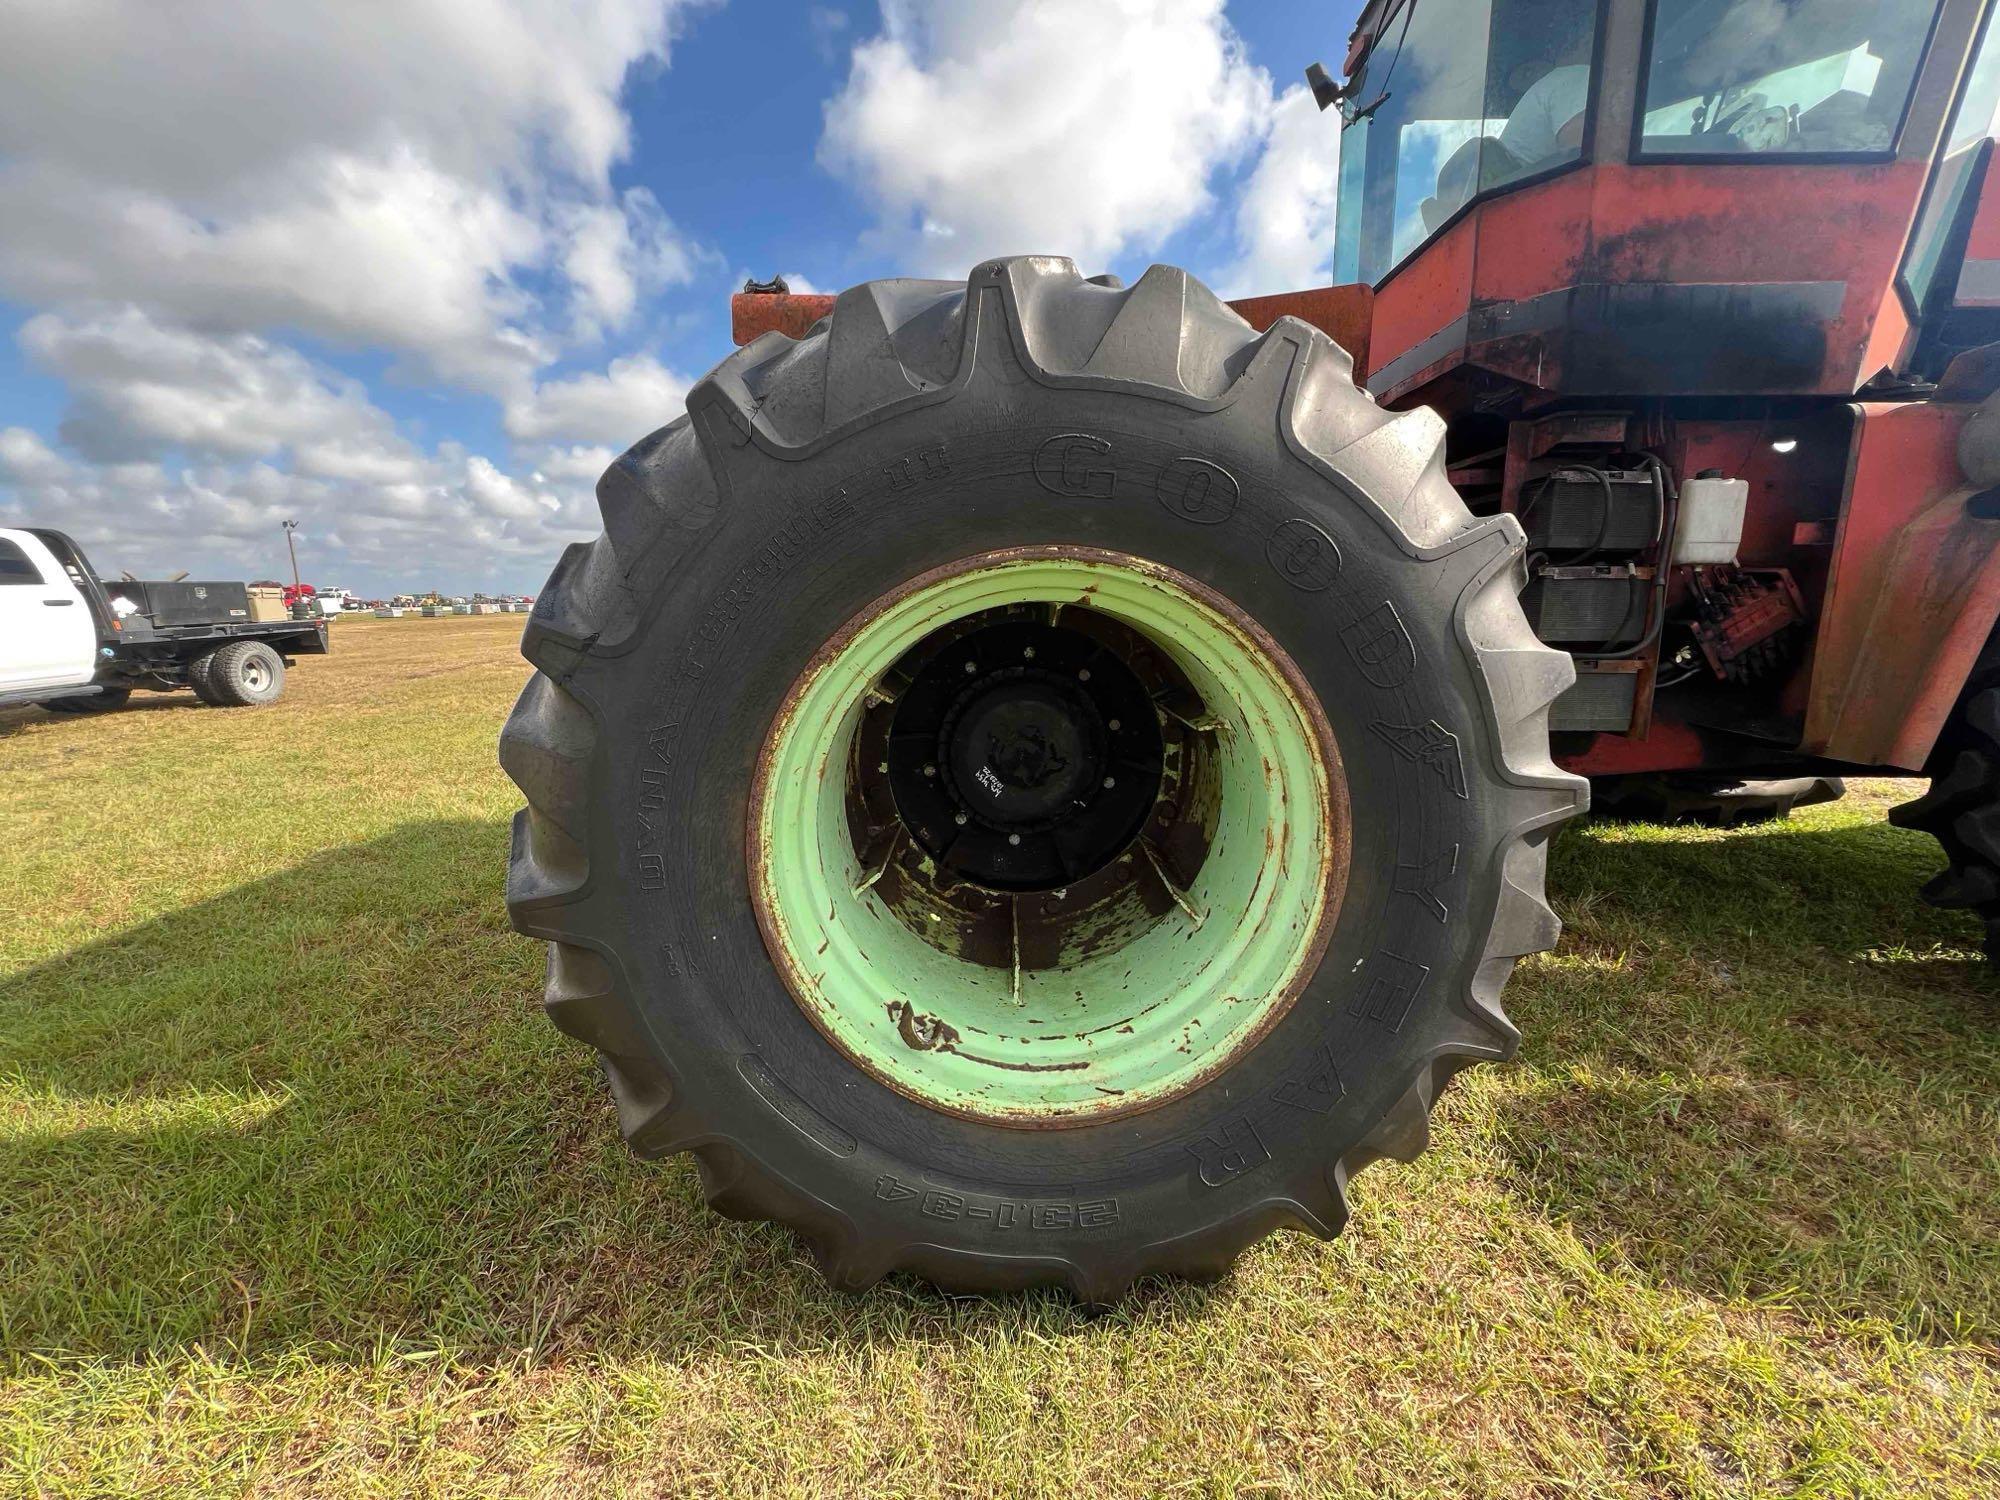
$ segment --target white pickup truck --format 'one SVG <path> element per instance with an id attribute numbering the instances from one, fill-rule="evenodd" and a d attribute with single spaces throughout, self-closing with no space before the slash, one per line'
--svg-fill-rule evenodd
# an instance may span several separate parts
<path id="1" fill-rule="evenodd" d="M 286 668 L 295 656 L 327 653 L 327 629 L 321 620 L 253 621 L 245 584 L 219 582 L 100 580 L 77 545 L 60 532 L 39 528 L 0 528 L 0 707 L 27 703 L 70 714 L 123 706 L 135 689 L 168 692 L 190 687 L 203 702 L 220 706 L 249 706 L 271 702 L 282 693 Z"/>

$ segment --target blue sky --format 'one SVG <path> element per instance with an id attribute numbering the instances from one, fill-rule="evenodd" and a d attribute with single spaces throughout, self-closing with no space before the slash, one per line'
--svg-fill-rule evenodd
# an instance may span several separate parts
<path id="1" fill-rule="evenodd" d="M 781 272 L 823 290 L 893 274 L 957 275 L 990 253 L 1055 252 L 1131 277 L 1154 259 L 1185 265 L 1228 294 L 1323 283 L 1330 275 L 1335 131 L 1297 87 L 1307 61 L 1339 61 L 1354 6 L 1211 0 L 884 0 L 880 5 L 689 0 L 366 0 L 245 8 L 235 0 L 101 0 L 13 21 L 0 65 L 0 347 L 0 520 L 59 525 L 86 539 L 102 567 L 260 575 L 282 572 L 281 518 L 297 516 L 308 574 L 371 595 L 424 586 L 534 591 L 564 542 L 595 530 L 590 485 L 615 451 L 676 414 L 687 384 L 728 352 L 727 298 L 745 275 Z"/>

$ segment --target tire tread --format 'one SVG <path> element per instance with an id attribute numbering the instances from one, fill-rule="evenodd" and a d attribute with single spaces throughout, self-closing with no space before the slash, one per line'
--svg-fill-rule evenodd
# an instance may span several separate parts
<path id="1" fill-rule="evenodd" d="M 1568 657 L 1536 640 L 1518 604 L 1526 543 L 1512 517 L 1474 521 L 1444 476 L 1442 423 L 1430 412 L 1386 413 L 1353 384 L 1351 358 L 1317 329 L 1287 317 L 1260 334 L 1185 272 L 1154 266 L 1131 289 L 1083 278 L 1066 258 L 1021 257 L 979 265 L 964 283 L 880 281 L 841 294 L 831 315 L 797 341 L 770 334 L 735 352 L 689 394 L 694 421 L 665 428 L 661 440 L 701 452 L 710 470 L 703 503 L 727 502 L 733 469 L 750 444 L 778 461 L 808 454 L 850 425 L 952 394 L 1001 340 L 1034 380 L 1164 392 L 1199 411 L 1275 390 L 1281 430 L 1292 449 L 1365 503 L 1406 554 L 1430 559 L 1469 549 L 1477 566 L 1458 603 L 1458 635 L 1477 667 L 1496 744 L 1489 776 L 1506 800 L 1510 828 L 1493 857 L 1487 936 L 1459 1003 L 1479 1035 L 1415 1065 L 1387 1112 L 1351 1151 L 1325 1168 L 1323 1194 L 1301 1202 L 1296 1183 L 1220 1225 L 1101 1264 L 1060 1257 L 977 1262 L 914 1237 L 899 1244 L 868 1243 L 722 1133 L 725 1122 L 686 1119 L 663 1060 L 632 1043 L 615 968 L 566 956 L 551 962 L 547 1001 L 558 1026 L 597 1045 L 628 1139 L 643 1153 L 693 1152 L 711 1205 L 726 1215 L 786 1222 L 807 1237 L 830 1283 L 854 1291 L 897 1269 L 949 1286 L 990 1292 L 1052 1280 L 1092 1304 L 1113 1301 L 1142 1276 L 1216 1277 L 1275 1226 L 1336 1234 L 1347 1219 L 1346 1182 L 1375 1159 L 1412 1159 L 1428 1141 L 1430 1107 L 1454 1074 L 1474 1061 L 1510 1056 L 1519 1037 L 1500 1008 L 1500 992 L 1517 958 L 1552 946 L 1561 928 L 1545 897 L 1546 845 L 1555 828 L 1587 806 L 1587 783 L 1556 768 L 1548 756 L 1547 708 L 1574 677 Z M 592 791 L 589 713 L 546 669 L 631 627 L 627 579 L 646 549 L 647 516 L 684 502 L 628 455 L 599 488 L 607 535 L 569 552 L 539 599 L 524 650 L 545 672 L 530 683 L 502 738 L 501 759 L 529 799 L 516 833 L 508 899 L 518 928 L 574 945 L 558 910 L 589 881 L 580 810 Z M 559 639 L 564 650 L 549 658 L 536 642 Z"/>

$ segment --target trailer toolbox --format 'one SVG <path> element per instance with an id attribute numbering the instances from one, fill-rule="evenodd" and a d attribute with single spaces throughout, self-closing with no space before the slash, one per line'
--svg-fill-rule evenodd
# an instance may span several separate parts
<path id="1" fill-rule="evenodd" d="M 146 616 L 156 629 L 193 625 L 248 622 L 252 617 L 248 588 L 242 582 L 150 581 L 126 581 L 108 582 L 104 586 L 116 609 L 118 600 L 126 599 L 132 607 L 131 612 Z"/>

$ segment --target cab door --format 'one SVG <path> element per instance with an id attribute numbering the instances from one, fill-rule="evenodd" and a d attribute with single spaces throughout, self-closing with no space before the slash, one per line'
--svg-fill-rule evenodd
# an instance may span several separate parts
<path id="1" fill-rule="evenodd" d="M 44 544 L 22 531 L 0 531 L 0 691 L 7 692 L 88 684 L 95 673 L 96 628 L 87 605 Z"/>

